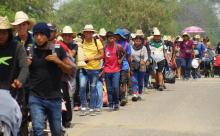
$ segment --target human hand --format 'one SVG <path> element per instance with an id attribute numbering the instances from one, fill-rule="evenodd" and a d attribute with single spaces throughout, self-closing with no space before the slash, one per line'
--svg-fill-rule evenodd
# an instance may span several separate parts
<path id="1" fill-rule="evenodd" d="M 49 56 L 45 57 L 46 60 L 52 62 L 57 63 L 55 64 L 60 64 L 61 62 L 61 60 L 56 56 L 58 55 L 47 55 Z"/>
<path id="2" fill-rule="evenodd" d="M 11 85 L 14 89 L 18 89 L 22 87 L 22 84 L 19 80 L 15 79 Z"/>

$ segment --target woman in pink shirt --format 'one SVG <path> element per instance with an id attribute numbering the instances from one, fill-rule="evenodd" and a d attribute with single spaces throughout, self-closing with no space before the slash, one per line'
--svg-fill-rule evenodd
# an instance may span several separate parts
<path id="1" fill-rule="evenodd" d="M 107 40 L 107 44 L 105 45 L 104 52 L 105 52 L 104 59 L 104 70 L 106 83 L 107 87 L 108 95 L 109 106 L 110 110 L 118 110 L 119 108 L 119 82 L 121 66 L 122 61 L 124 58 L 126 54 L 126 53 L 122 47 L 122 46 L 116 43 L 115 40 L 114 33 L 112 32 L 107 32 L 107 36 L 106 34 Z"/>
<path id="2" fill-rule="evenodd" d="M 193 57 L 193 51 L 194 47 L 193 42 L 194 41 L 190 40 L 190 35 L 186 33 L 183 33 L 182 38 L 183 36 L 183 40 L 180 44 L 180 56 L 182 59 L 182 63 L 181 61 L 183 73 L 183 79 L 188 80 L 190 78 L 191 64 Z"/>

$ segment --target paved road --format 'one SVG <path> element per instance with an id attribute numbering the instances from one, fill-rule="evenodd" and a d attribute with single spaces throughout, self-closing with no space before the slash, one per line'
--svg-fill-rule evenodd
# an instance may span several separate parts
<path id="1" fill-rule="evenodd" d="M 130 100 L 128 106 L 120 108 L 120 111 L 112 112 L 103 111 L 101 114 L 94 117 L 88 116 L 84 117 L 80 117 L 78 112 L 74 112 L 73 128 L 67 130 L 69 136 L 220 136 L 220 78 L 216 78 L 212 79 L 206 79 L 183 81 L 179 81 L 174 85 L 167 85 L 168 89 L 166 91 L 160 92 L 154 90 L 146 91 L 143 100 L 138 102 L 131 102 Z"/>

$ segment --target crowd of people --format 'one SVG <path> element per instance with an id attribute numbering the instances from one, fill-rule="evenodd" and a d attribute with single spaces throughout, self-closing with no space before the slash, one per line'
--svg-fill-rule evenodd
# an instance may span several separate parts
<path id="1" fill-rule="evenodd" d="M 131 92 L 133 102 L 142 100 L 144 88 L 162 91 L 166 89 L 165 83 L 166 81 L 165 75 L 166 71 L 172 71 L 176 73 L 174 78 L 185 80 L 201 78 L 200 67 L 204 60 L 213 55 L 210 42 L 207 37 L 203 38 L 199 35 L 192 37 L 186 32 L 181 35 L 174 38 L 168 35 L 162 35 L 158 27 L 154 27 L 151 34 L 148 38 L 140 28 L 134 34 L 124 28 L 118 28 L 114 31 L 107 31 L 102 27 L 98 33 L 94 28 L 92 24 L 87 24 L 80 33 L 76 34 L 70 26 L 65 26 L 59 34 L 55 24 L 42 22 L 34 24 L 27 14 L 22 11 L 18 11 L 15 15 L 14 22 L 10 23 L 7 17 L 0 17 L 0 91 L 10 94 L 16 100 L 22 111 L 22 122 L 17 114 L 13 120 L 6 120 L 11 117 L 10 113 L 4 114 L 3 110 L 0 110 L 0 126 L 3 121 L 8 131 L 3 133 L 10 133 L 27 136 L 28 132 L 28 122 L 32 121 L 33 133 L 34 136 L 44 136 L 45 119 L 48 120 L 52 135 L 57 136 L 62 136 L 62 126 L 69 129 L 72 119 L 72 111 L 80 111 L 80 116 L 95 116 L 102 111 L 103 106 L 107 106 L 109 112 L 120 110 L 120 106 L 125 106 L 128 102 L 128 96 Z M 13 127 L 20 122 L 21 128 Z M 153 83 L 151 79 L 156 79 Z"/>

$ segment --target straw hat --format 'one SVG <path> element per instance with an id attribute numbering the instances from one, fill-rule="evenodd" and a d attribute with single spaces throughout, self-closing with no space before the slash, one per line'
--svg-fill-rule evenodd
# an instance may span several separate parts
<path id="1" fill-rule="evenodd" d="M 185 31 L 182 35 L 182 36 L 186 36 L 190 37 L 190 35 L 186 32 Z"/>
<path id="2" fill-rule="evenodd" d="M 195 38 L 196 39 L 200 39 L 201 38 L 200 35 L 195 35 L 194 39 Z"/>
<path id="3" fill-rule="evenodd" d="M 31 28 L 34 24 L 34 21 L 30 19 L 29 18 L 27 14 L 22 11 L 18 11 L 17 13 L 16 11 L 15 17 L 15 21 L 12 23 L 11 24 L 15 26 L 20 24 L 24 22 L 28 22 Z"/>
<path id="4" fill-rule="evenodd" d="M 105 28 L 101 28 L 99 32 L 99 35 L 102 36 L 106 36 L 106 32 Z"/>
<path id="5" fill-rule="evenodd" d="M 140 29 L 138 29 L 135 34 L 135 37 L 139 36 L 144 37 L 144 34 L 142 30 Z"/>
<path id="6" fill-rule="evenodd" d="M 167 41 L 168 39 L 167 35 L 164 35 L 163 38 L 164 41 Z"/>
<path id="7" fill-rule="evenodd" d="M 158 28 L 154 28 L 153 33 L 154 36 L 160 36 L 161 34 Z"/>
<path id="8" fill-rule="evenodd" d="M 0 16 L 0 29 L 11 29 L 11 26 L 9 21 L 6 15 L 5 17 Z"/>
<path id="9" fill-rule="evenodd" d="M 62 31 L 62 34 L 73 34 L 72 28 L 69 26 L 65 26 Z"/>
<path id="10" fill-rule="evenodd" d="M 95 32 L 95 30 L 92 24 L 87 24 L 86 26 L 85 24 L 84 30 L 83 28 L 82 32 L 87 32 L 85 31 L 90 32 Z"/>
<path id="11" fill-rule="evenodd" d="M 167 35 L 167 41 L 172 41 L 172 39 L 171 35 Z"/>

